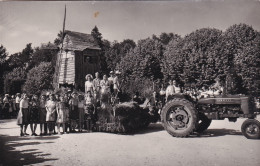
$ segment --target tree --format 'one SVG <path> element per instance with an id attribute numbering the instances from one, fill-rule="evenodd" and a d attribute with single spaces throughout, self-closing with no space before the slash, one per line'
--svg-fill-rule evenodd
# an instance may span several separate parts
<path id="1" fill-rule="evenodd" d="M 4 77 L 4 89 L 5 93 L 15 94 L 16 93 L 21 92 L 21 88 L 23 85 L 26 79 L 26 72 L 24 68 L 20 67 L 16 68 L 14 68 L 11 72 L 7 73 Z"/>
<path id="2" fill-rule="evenodd" d="M 127 39 L 120 43 L 119 43 L 116 41 L 113 42 L 111 47 L 107 50 L 106 49 L 105 54 L 107 65 L 109 70 L 116 70 L 116 68 L 123 57 L 125 57 L 128 52 L 134 48 L 135 48 L 136 45 L 134 41 L 129 39 Z"/>
<path id="3" fill-rule="evenodd" d="M 96 26 L 92 29 L 91 34 L 94 38 L 97 43 L 100 47 L 103 52 L 104 48 L 104 47 L 102 39 L 102 34 L 100 33 L 98 28 L 96 27 L 98 26 Z"/>
<path id="4" fill-rule="evenodd" d="M 58 49 L 54 50 L 56 49 L 50 49 L 46 48 L 48 49 L 41 47 L 37 47 L 36 49 L 35 47 L 34 53 L 32 55 L 31 61 L 29 65 L 31 67 L 29 67 L 30 69 L 34 67 L 34 66 L 38 66 L 41 62 L 51 62 L 53 66 L 55 66 L 57 53 L 58 53 Z"/>
<path id="5" fill-rule="evenodd" d="M 231 72 L 233 75 L 234 81 L 233 79 L 234 87 L 231 93 L 249 93 L 255 95 L 259 94 L 259 89 L 260 67 L 260 39 L 259 32 L 255 31 L 252 27 L 245 24 L 235 24 L 226 30 L 223 36 L 223 45 L 222 49 L 224 60 L 228 63 L 228 67 L 226 67 L 226 73 Z"/>
<path id="6" fill-rule="evenodd" d="M 7 55 L 8 55 L 6 51 L 6 49 L 2 44 L 0 47 L 0 93 L 4 92 L 3 91 L 4 83 L 3 79 L 4 80 L 3 76 L 7 69 L 7 62 L 6 64 L 7 60 Z"/>
<path id="7" fill-rule="evenodd" d="M 7 55 L 8 55 L 6 51 L 6 49 L 2 44 L 0 47 L 0 65 L 5 63 L 6 61 Z"/>
<path id="8" fill-rule="evenodd" d="M 49 62 L 42 62 L 37 66 L 33 68 L 28 72 L 26 81 L 22 90 L 30 94 L 40 94 L 42 90 L 52 88 L 52 78 L 54 73 L 54 69 L 51 63 Z"/>
<path id="9" fill-rule="evenodd" d="M 57 38 L 54 40 L 54 44 L 58 46 L 61 42 L 64 36 L 62 35 L 64 35 L 62 31 L 61 31 L 57 34 Z M 63 37 L 62 38 L 62 36 L 63 36 Z"/>
<path id="10" fill-rule="evenodd" d="M 191 33 L 187 35 L 182 39 L 174 40 L 169 43 L 166 48 L 165 55 L 164 53 L 163 71 L 165 78 L 174 79 L 178 81 L 186 86 L 190 86 L 192 84 L 198 87 L 205 85 L 209 85 L 213 83 L 215 78 L 218 76 L 221 69 L 216 67 L 216 63 L 221 62 L 218 60 L 221 55 L 218 51 L 219 47 L 220 47 L 218 43 L 221 41 L 222 33 L 220 30 L 208 28 L 202 28 Z"/>
<path id="11" fill-rule="evenodd" d="M 33 51 L 31 44 L 30 42 L 29 44 L 27 44 L 25 48 L 21 51 L 23 52 L 16 53 L 11 55 L 8 60 L 8 64 L 11 69 L 19 67 L 24 67 L 28 66 L 30 62 L 32 57 Z"/>

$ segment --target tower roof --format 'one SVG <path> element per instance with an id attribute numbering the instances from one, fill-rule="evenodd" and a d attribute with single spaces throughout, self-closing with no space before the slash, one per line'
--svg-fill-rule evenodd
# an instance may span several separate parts
<path id="1" fill-rule="evenodd" d="M 94 38 L 91 34 L 87 34 L 73 31 L 66 30 L 65 33 L 63 43 L 64 49 L 71 50 L 75 51 L 76 50 L 82 51 L 86 49 L 90 49 L 101 50 L 101 49 L 97 43 L 94 39 Z"/>

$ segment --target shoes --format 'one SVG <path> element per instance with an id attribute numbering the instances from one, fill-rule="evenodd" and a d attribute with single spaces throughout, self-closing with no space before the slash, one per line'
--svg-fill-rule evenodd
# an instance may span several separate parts
<path id="1" fill-rule="evenodd" d="M 28 133 L 24 133 L 24 135 L 30 135 Z"/>
<path id="2" fill-rule="evenodd" d="M 22 133 L 20 133 L 20 136 L 24 136 L 24 134 Z"/>

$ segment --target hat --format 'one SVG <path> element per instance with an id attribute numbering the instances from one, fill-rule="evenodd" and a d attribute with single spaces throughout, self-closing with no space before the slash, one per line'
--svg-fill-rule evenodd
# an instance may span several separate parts
<path id="1" fill-rule="evenodd" d="M 120 74 L 122 73 L 117 70 L 115 73 L 116 74 Z"/>
<path id="2" fill-rule="evenodd" d="M 111 71 L 110 70 L 110 74 L 113 74 L 115 72 Z"/>
<path id="3" fill-rule="evenodd" d="M 87 74 L 85 78 L 87 81 L 87 79 L 89 76 L 92 80 L 93 78 L 94 77 L 90 74 Z"/>

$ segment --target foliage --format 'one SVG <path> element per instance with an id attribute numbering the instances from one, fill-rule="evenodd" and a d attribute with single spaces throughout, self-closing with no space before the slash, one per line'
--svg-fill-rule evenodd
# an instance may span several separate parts
<path id="1" fill-rule="evenodd" d="M 135 48 L 136 45 L 134 41 L 129 39 L 127 39 L 122 42 L 119 43 L 116 41 L 113 42 L 111 47 L 106 50 L 105 53 L 106 60 L 107 64 L 108 70 L 116 70 L 116 67 L 119 63 L 123 57 L 125 57 L 128 52 L 134 48 Z"/>
<path id="2" fill-rule="evenodd" d="M 26 81 L 23 88 L 24 91 L 30 94 L 40 94 L 42 90 L 46 89 L 50 89 L 52 87 L 51 82 L 52 84 L 52 78 L 54 73 L 54 69 L 51 63 L 49 62 L 42 62 L 37 66 L 33 68 L 28 72 Z"/>
<path id="3" fill-rule="evenodd" d="M 57 34 L 57 38 L 54 40 L 54 44 L 58 46 L 61 42 L 63 37 L 61 36 L 63 36 L 63 32 L 61 31 Z"/>
<path id="4" fill-rule="evenodd" d="M 58 50 L 48 49 L 46 49 L 42 47 L 37 47 L 36 49 L 35 47 L 34 53 L 32 55 L 31 61 L 29 65 L 30 67 L 31 68 L 35 66 L 37 66 L 42 62 L 51 62 L 53 66 L 55 66 L 56 60 L 56 58 Z"/>
<path id="5" fill-rule="evenodd" d="M 33 52 L 33 50 L 31 46 L 31 43 L 27 44 L 25 48 L 21 51 L 23 52 L 16 53 L 11 55 L 8 60 L 8 64 L 11 69 L 19 67 L 24 67 L 28 66 L 31 60 Z"/>
<path id="6" fill-rule="evenodd" d="M 24 68 L 20 67 L 16 68 L 15 67 L 12 71 L 5 75 L 4 82 L 4 89 L 5 93 L 9 93 L 13 94 L 19 92 L 21 92 L 21 88 L 26 79 L 26 72 Z"/>
<path id="7" fill-rule="evenodd" d="M 259 87 L 260 79 L 259 81 L 260 75 L 260 33 L 254 30 L 252 27 L 245 24 L 237 24 L 228 28 L 224 34 L 223 47 L 223 56 L 228 57 L 229 64 L 228 62 L 227 72 L 231 71 L 231 73 L 235 73 L 234 76 L 236 80 L 241 80 L 234 82 L 235 86 L 235 91 L 232 93 L 249 93 L 255 95 L 259 95 L 260 91 Z"/>

